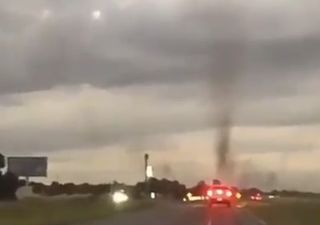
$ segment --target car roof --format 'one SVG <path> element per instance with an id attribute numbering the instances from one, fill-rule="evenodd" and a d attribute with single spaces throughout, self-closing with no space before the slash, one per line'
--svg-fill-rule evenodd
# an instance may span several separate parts
<path id="1" fill-rule="evenodd" d="M 211 185 L 210 188 L 213 189 L 230 189 L 228 186 L 224 185 Z"/>

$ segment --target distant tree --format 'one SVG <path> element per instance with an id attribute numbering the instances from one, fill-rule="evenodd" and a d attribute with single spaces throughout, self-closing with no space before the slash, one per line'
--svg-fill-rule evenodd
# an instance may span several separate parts
<path id="1" fill-rule="evenodd" d="M 76 191 L 76 185 L 73 183 L 65 183 L 67 184 L 63 184 L 62 189 L 63 187 L 63 193 L 68 194 L 66 195 L 71 195 L 75 193 Z"/>
<path id="2" fill-rule="evenodd" d="M 138 199 L 142 198 L 145 194 L 145 182 L 138 182 L 133 188 L 132 193 L 132 197 L 136 199 Z"/>
<path id="3" fill-rule="evenodd" d="M 186 193 L 186 189 L 185 185 L 180 184 L 178 181 L 170 181 L 166 179 L 159 180 L 155 178 L 150 178 L 148 182 L 149 188 L 149 192 L 152 192 L 160 194 L 164 196 L 180 199 L 184 198 L 183 197 Z M 141 184 L 137 183 L 136 188 Z M 143 188 L 142 185 L 141 188 Z"/>
<path id="4" fill-rule="evenodd" d="M 163 192 L 161 184 L 159 180 L 155 178 L 150 178 L 148 182 L 148 186 L 149 192 L 161 193 Z"/>
<path id="5" fill-rule="evenodd" d="M 279 191 L 277 190 L 272 190 L 270 193 L 270 194 L 275 195 L 279 195 Z"/>
<path id="6" fill-rule="evenodd" d="M 244 189 L 240 191 L 243 197 L 246 198 L 250 197 L 250 196 L 258 194 L 263 194 L 265 193 L 261 190 L 257 188 L 253 187 L 254 188 Z"/>
<path id="7" fill-rule="evenodd" d="M 192 194 L 197 196 L 204 195 L 205 191 L 206 190 L 208 186 L 205 182 L 206 181 L 199 181 L 197 185 L 189 189 L 189 190 Z"/>
<path id="8" fill-rule="evenodd" d="M 91 186 L 91 194 L 98 195 L 104 194 L 105 193 L 110 192 L 111 188 L 111 185 L 103 184 L 97 184 L 99 185 L 95 185 Z"/>
<path id="9" fill-rule="evenodd" d="M 50 186 L 49 186 L 47 190 L 47 194 L 51 196 L 58 195 L 63 193 L 62 186 L 62 185 L 57 182 L 52 182 Z"/>
<path id="10" fill-rule="evenodd" d="M 90 187 L 91 186 L 87 183 L 84 183 L 77 186 L 77 193 L 80 194 L 85 194 L 89 193 Z"/>
<path id="11" fill-rule="evenodd" d="M 42 194 L 46 193 L 47 186 L 41 183 L 33 183 L 29 184 L 32 186 L 32 192 L 36 194 Z"/>
<path id="12" fill-rule="evenodd" d="M 19 187 L 27 186 L 26 185 L 26 180 L 24 179 L 19 179 Z"/>
<path id="13" fill-rule="evenodd" d="M 15 194 L 19 186 L 19 180 L 17 176 L 10 172 L 8 172 L 2 176 L 0 176 L 0 200 L 16 200 L 16 196 Z"/>

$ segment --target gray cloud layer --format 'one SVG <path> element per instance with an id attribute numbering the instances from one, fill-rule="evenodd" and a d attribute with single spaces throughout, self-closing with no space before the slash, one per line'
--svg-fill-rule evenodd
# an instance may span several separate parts
<path id="1" fill-rule="evenodd" d="M 305 80 L 314 78 L 319 71 L 318 60 L 320 56 L 320 34 L 318 26 L 319 17 L 311 14 L 297 3 L 301 10 L 295 10 L 294 5 L 281 8 L 269 12 L 267 7 L 263 8 L 246 6 L 241 27 L 227 20 L 219 7 L 203 2 L 191 7 L 186 4 L 168 4 L 157 8 L 146 1 L 136 1 L 129 7 L 121 9 L 114 0 L 108 3 L 81 1 L 64 3 L 52 1 L 34 1 L 29 8 L 24 9 L 13 3 L 2 3 L 1 35 L 0 42 L 2 75 L 0 79 L 0 92 L 8 93 L 43 90 L 59 85 L 78 84 L 85 83 L 105 87 L 147 83 L 163 83 L 205 81 L 211 76 L 220 77 L 214 67 L 216 39 L 220 36 L 231 38 L 237 42 L 243 35 L 247 36 L 247 72 L 240 77 L 240 92 L 251 90 L 250 94 L 258 92 L 271 96 L 274 92 L 292 92 Z M 90 17 L 90 12 L 97 7 L 101 7 L 102 17 L 100 21 L 93 21 Z M 41 17 L 44 9 L 51 11 L 48 18 Z"/>
<path id="2" fill-rule="evenodd" d="M 216 51 L 218 45 L 229 43 L 242 44 L 246 47 L 244 55 L 244 71 L 236 77 L 233 92 L 240 102 L 237 106 L 235 118 L 238 125 L 259 125 L 266 126 L 313 124 L 319 122 L 319 85 L 320 31 L 318 27 L 319 15 L 313 10 L 314 6 L 300 3 L 279 4 L 273 2 L 245 5 L 238 8 L 246 12 L 236 26 L 226 18 L 218 6 L 207 1 L 195 4 L 188 1 L 161 1 L 155 5 L 145 0 L 129 1 L 122 6 L 115 1 L 44 1 L 32 0 L 21 4 L 16 1 L 4 1 L 0 3 L 0 89 L 1 121 L 0 145 L 8 151 L 26 152 L 72 148 L 84 148 L 96 145 L 103 145 L 126 141 L 131 138 L 192 130 L 207 129 L 211 124 L 209 112 L 214 102 L 211 89 L 216 89 L 223 81 L 230 82 L 230 77 L 221 78 L 215 63 L 219 57 Z M 99 20 L 92 20 L 91 11 L 100 8 L 102 15 Z M 72 90 L 75 86 L 89 84 L 89 89 Z"/>

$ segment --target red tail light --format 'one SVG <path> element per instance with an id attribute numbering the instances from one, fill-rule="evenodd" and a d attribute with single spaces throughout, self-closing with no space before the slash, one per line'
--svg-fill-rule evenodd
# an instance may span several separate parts
<path id="1" fill-rule="evenodd" d="M 208 190 L 207 192 L 207 196 L 212 197 L 213 195 L 213 191 L 212 190 Z"/>
<path id="2" fill-rule="evenodd" d="M 233 196 L 232 195 L 232 192 L 229 190 L 226 191 L 226 196 L 229 197 Z"/>
<path id="3" fill-rule="evenodd" d="M 222 195 L 223 194 L 223 190 L 219 189 L 217 189 L 216 192 L 218 195 Z"/>

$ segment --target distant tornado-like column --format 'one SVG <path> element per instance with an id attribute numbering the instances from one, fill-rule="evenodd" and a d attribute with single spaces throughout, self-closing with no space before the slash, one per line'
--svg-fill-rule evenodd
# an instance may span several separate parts
<path id="1" fill-rule="evenodd" d="M 216 60 L 215 63 L 215 73 L 216 75 L 214 88 L 215 92 L 215 105 L 216 119 L 215 117 L 216 125 L 216 141 L 215 151 L 217 160 L 216 165 L 217 176 L 221 179 L 230 179 L 232 172 L 230 154 L 231 136 L 234 123 L 233 118 L 235 114 L 235 109 L 238 103 L 236 100 L 235 92 L 236 84 L 240 70 L 241 54 L 242 50 L 240 40 L 234 40 L 223 40 L 217 43 L 218 46 L 215 49 Z"/>
<path id="2" fill-rule="evenodd" d="M 226 114 L 222 115 L 221 115 L 219 123 L 218 121 L 217 132 L 217 145 L 215 150 L 216 154 L 217 162 L 217 176 L 221 179 L 227 179 L 230 177 L 231 173 L 229 154 L 230 152 L 230 143 L 232 127 L 231 118 L 230 114 L 227 112 Z"/>
<path id="3" fill-rule="evenodd" d="M 214 39 L 214 43 L 213 56 L 214 54 L 213 71 L 213 77 L 212 82 L 213 86 L 215 115 L 214 121 L 216 121 L 215 125 L 217 133 L 216 134 L 216 145 L 214 150 L 216 157 L 216 171 L 218 179 L 227 180 L 232 179 L 233 172 L 232 169 L 233 167 L 230 152 L 231 138 L 231 134 L 234 122 L 235 109 L 239 103 L 236 89 L 236 85 L 243 70 L 244 61 L 245 53 L 244 55 L 245 43 L 244 28 L 240 10 L 237 10 L 229 5 L 222 5 L 224 6 L 218 15 L 221 20 L 220 35 Z"/>

